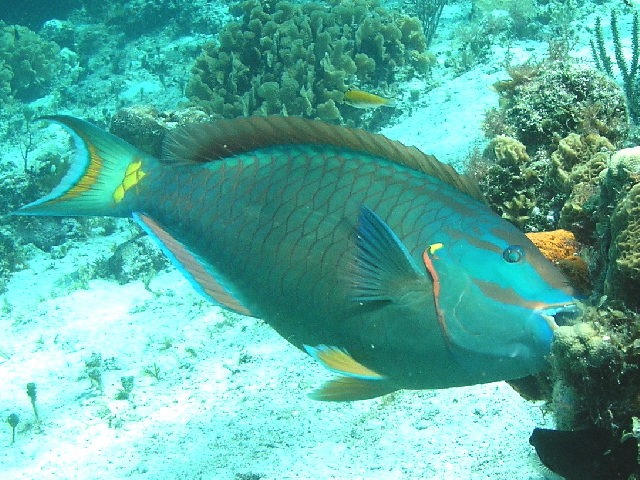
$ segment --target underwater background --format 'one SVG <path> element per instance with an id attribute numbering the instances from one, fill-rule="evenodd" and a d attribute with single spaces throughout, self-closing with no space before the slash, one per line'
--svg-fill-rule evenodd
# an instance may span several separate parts
<path id="1" fill-rule="evenodd" d="M 640 411 L 640 294 L 640 153 L 638 149 L 640 108 L 638 7 L 636 1 L 445 0 L 290 2 L 263 1 L 145 0 L 116 1 L 68 0 L 0 4 L 0 321 L 0 478 L 54 478 L 77 479 L 558 479 L 541 465 L 528 439 L 535 427 L 573 430 L 600 427 L 618 438 L 637 434 Z M 158 155 L 165 132 L 189 123 L 252 115 L 294 115 L 377 132 L 417 148 L 475 176 L 492 209 L 529 234 L 579 290 L 584 317 L 557 330 L 549 371 L 524 381 L 433 391 L 401 391 L 377 399 L 351 403 L 315 403 L 306 395 L 327 378 L 326 371 L 258 320 L 223 311 L 198 295 L 147 236 L 129 220 L 98 218 L 20 218 L 3 216 L 49 192 L 65 173 L 72 153 L 66 135 L 35 120 L 50 113 L 79 116 L 117 135 L 150 154 Z M 348 91 L 373 93 L 381 97 L 380 106 L 350 102 Z"/>

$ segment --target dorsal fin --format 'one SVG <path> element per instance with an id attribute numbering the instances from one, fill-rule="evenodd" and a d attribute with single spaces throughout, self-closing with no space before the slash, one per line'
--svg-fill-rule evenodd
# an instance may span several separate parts
<path id="1" fill-rule="evenodd" d="M 321 121 L 296 117 L 268 116 L 266 117 L 252 117 L 190 125 L 175 130 L 168 134 L 164 144 L 163 161 L 175 163 L 204 163 L 226 158 L 258 149 L 278 145 L 303 144 L 330 145 L 367 153 L 385 158 L 437 178 L 481 202 L 486 202 L 477 185 L 469 176 L 459 174 L 449 165 L 443 164 L 431 155 L 427 155 L 414 147 L 409 147 L 379 134 L 327 124 Z"/>

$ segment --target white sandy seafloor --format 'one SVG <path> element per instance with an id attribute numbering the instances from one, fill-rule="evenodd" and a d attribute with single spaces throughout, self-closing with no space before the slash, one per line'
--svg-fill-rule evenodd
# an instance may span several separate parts
<path id="1" fill-rule="evenodd" d="M 310 400 L 306 394 L 332 375 L 260 321 L 227 313 L 201 299 L 177 271 L 170 269 L 156 276 L 146 289 L 141 280 L 122 285 L 106 280 L 78 281 L 84 267 L 132 236 L 136 227 L 121 219 L 114 234 L 76 243 L 58 260 L 35 249 L 26 269 L 14 274 L 0 303 L 0 479 L 244 479 L 408 479 L 503 479 L 536 480 L 544 478 L 528 438 L 534 427 L 552 428 L 550 417 L 544 418 L 540 403 L 526 402 L 505 383 L 432 391 L 405 391 L 368 401 L 349 403 L 323 403 Z M 493 65 L 480 67 L 431 91 L 406 119 L 382 132 L 456 164 L 482 141 L 480 123 L 484 109 L 498 101 L 487 85 L 505 77 L 498 51 Z M 84 363 L 95 353 L 102 355 L 104 393 L 92 388 Z M 130 400 L 115 400 L 122 376 L 136 377 Z M 35 382 L 40 423 L 35 422 L 25 386 Z M 6 417 L 15 412 L 21 418 L 13 445 Z M 160 371 L 159 380 L 142 373 L 144 369 L 156 365 Z M 51 134 L 49 149 L 64 143 Z"/>

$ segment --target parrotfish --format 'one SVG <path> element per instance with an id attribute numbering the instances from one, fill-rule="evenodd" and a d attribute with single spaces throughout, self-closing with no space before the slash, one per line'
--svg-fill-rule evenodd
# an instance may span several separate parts
<path id="1" fill-rule="evenodd" d="M 572 290 L 559 272 L 520 231 L 487 207 L 475 182 L 429 155 L 378 134 L 292 117 L 254 117 L 192 125 L 167 134 L 161 160 L 144 153 L 124 141 L 80 119 L 67 116 L 43 117 L 64 127 L 73 137 L 77 150 L 68 173 L 51 193 L 17 211 L 18 215 L 87 215 L 132 217 L 157 243 L 200 293 L 225 309 L 266 320 L 280 335 L 338 375 L 310 394 L 317 400 L 347 401 L 372 398 L 401 389 L 438 389 L 520 378 L 545 369 L 556 322 L 553 315 L 574 309 Z"/>
<path id="2" fill-rule="evenodd" d="M 357 90 L 349 90 L 344 93 L 343 100 L 346 103 L 356 108 L 367 109 L 372 108 L 376 108 L 381 106 L 394 107 L 396 104 L 394 100 L 387 99 L 371 93 Z"/>

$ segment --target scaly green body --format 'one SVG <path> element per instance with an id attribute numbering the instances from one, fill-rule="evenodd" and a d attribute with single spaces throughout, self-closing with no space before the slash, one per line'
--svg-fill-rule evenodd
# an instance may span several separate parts
<path id="1" fill-rule="evenodd" d="M 327 399 L 365 398 L 401 388 L 441 388 L 515 378 L 538 372 L 544 365 L 553 329 L 547 314 L 571 305 L 572 299 L 561 288 L 563 281 L 525 236 L 481 203 L 434 176 L 367 151 L 345 148 L 342 141 L 326 144 L 262 142 L 255 150 L 237 149 L 221 160 L 195 158 L 162 162 L 131 149 L 122 168 L 135 177 L 119 177 L 120 193 L 95 208 L 95 214 L 132 215 L 155 237 L 197 287 L 211 299 L 230 309 L 264 319 L 287 340 L 310 353 L 334 370 L 351 377 L 369 393 L 328 394 Z M 87 146 L 88 156 L 104 160 L 113 137 L 96 138 L 96 132 L 62 116 L 53 119 L 70 127 Z M 57 191 L 17 213 L 30 214 L 72 214 L 72 199 Z M 352 365 L 343 366 L 324 360 L 323 352 L 343 352 Z M 516 244 L 527 260 L 507 263 L 505 252 Z M 186 138 L 202 150 L 209 146 L 200 138 Z M 76 209 L 75 213 L 91 213 L 90 207 Z M 76 179 L 60 190 L 68 192 Z M 364 366 L 372 374 L 355 371 Z M 118 150 L 112 157 L 124 157 Z"/>

